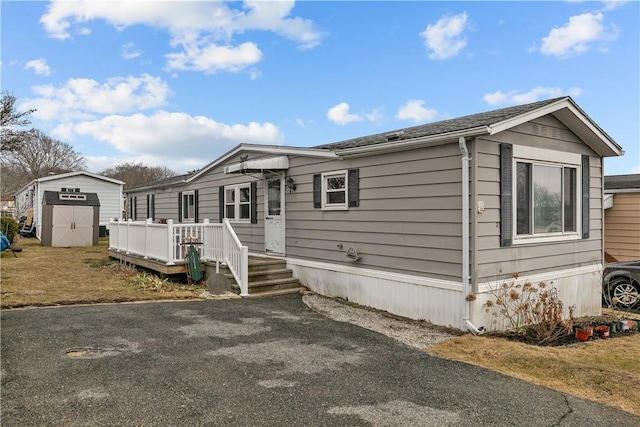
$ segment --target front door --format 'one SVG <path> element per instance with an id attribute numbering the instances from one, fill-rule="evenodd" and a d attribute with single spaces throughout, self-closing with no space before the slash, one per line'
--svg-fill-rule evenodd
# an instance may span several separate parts
<path id="1" fill-rule="evenodd" d="M 285 208 L 284 197 L 284 175 L 266 177 L 265 182 L 265 249 L 267 253 L 284 254 L 285 250 L 285 219 L 284 212 Z"/>

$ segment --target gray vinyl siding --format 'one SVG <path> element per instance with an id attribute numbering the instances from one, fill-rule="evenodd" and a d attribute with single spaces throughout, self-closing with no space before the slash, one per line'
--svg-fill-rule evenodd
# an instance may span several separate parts
<path id="1" fill-rule="evenodd" d="M 295 192 L 287 193 L 286 218 L 286 254 L 291 257 L 457 281 L 461 275 L 461 166 L 460 153 L 456 144 L 343 160 L 326 161 L 306 158 L 291 158 L 289 173 L 298 185 Z M 313 206 L 313 175 L 320 173 L 359 168 L 359 206 L 340 211 L 322 210 Z M 348 247 L 354 247 L 362 258 L 356 263 L 351 263 L 345 258 Z"/>
<path id="2" fill-rule="evenodd" d="M 475 261 L 474 282 L 492 281 L 516 273 L 522 275 L 574 268 L 602 262 L 602 160 L 557 120 L 552 117 L 543 117 L 535 121 L 523 124 L 493 136 L 476 139 L 475 155 L 477 180 L 474 201 L 483 201 L 486 210 L 481 214 L 474 213 L 476 246 L 474 255 Z M 503 142 L 517 144 L 590 156 L 590 239 L 532 244 L 521 244 L 504 247 L 500 247 L 500 160 L 499 145 Z M 540 135 L 541 126 L 546 126 L 545 136 Z M 538 127 L 538 134 L 533 134 L 536 123 Z"/>

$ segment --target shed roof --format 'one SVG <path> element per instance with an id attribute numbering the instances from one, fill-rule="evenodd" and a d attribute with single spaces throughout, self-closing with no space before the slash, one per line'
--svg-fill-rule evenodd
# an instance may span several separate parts
<path id="1" fill-rule="evenodd" d="M 99 198 L 97 193 L 68 193 L 53 191 L 44 191 L 43 196 L 43 205 L 62 205 L 85 206 L 100 206 Z M 61 197 L 61 195 L 73 196 L 69 198 Z M 72 197 L 74 196 L 80 196 L 78 197 Z"/>

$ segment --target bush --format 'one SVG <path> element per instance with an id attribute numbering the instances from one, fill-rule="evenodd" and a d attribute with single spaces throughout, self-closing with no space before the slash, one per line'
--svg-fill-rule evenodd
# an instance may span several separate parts
<path id="1" fill-rule="evenodd" d="M 494 298 L 488 300 L 485 304 L 486 311 L 492 314 L 495 323 L 506 321 L 512 332 L 526 338 L 538 345 L 546 345 L 571 333 L 574 320 L 573 314 L 574 306 L 568 307 L 568 315 L 565 315 L 563 302 L 559 299 L 557 289 L 542 282 L 535 286 L 527 281 L 523 284 L 517 283 L 517 274 L 515 274 L 511 282 L 506 281 L 500 286 L 490 291 Z"/>
<path id="2" fill-rule="evenodd" d="M 18 223 L 13 218 L 9 217 L 2 217 L 1 220 L 0 231 L 6 235 L 11 244 L 14 242 L 14 237 L 18 232 Z"/>

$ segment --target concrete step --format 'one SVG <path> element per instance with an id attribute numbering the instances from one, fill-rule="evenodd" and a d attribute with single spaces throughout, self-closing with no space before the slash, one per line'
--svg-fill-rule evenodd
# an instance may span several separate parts
<path id="1" fill-rule="evenodd" d="M 248 279 L 250 284 L 256 282 L 268 280 L 283 279 L 288 279 L 293 277 L 292 269 L 275 269 L 259 271 L 252 271 L 248 273 Z M 234 281 L 233 275 L 229 272 L 224 274 L 230 281 Z"/>
<path id="2" fill-rule="evenodd" d="M 249 294 L 262 292 L 279 290 L 296 288 L 299 287 L 299 283 L 298 279 L 292 277 L 285 279 L 277 279 L 257 281 L 249 283 Z M 239 287 L 236 282 L 232 285 L 232 289 L 239 292 Z"/>
<path id="3" fill-rule="evenodd" d="M 250 293 L 248 298 L 254 298 L 274 296 L 292 294 L 296 293 L 300 293 L 306 289 L 300 286 L 299 287 L 284 289 L 265 291 Z"/>

